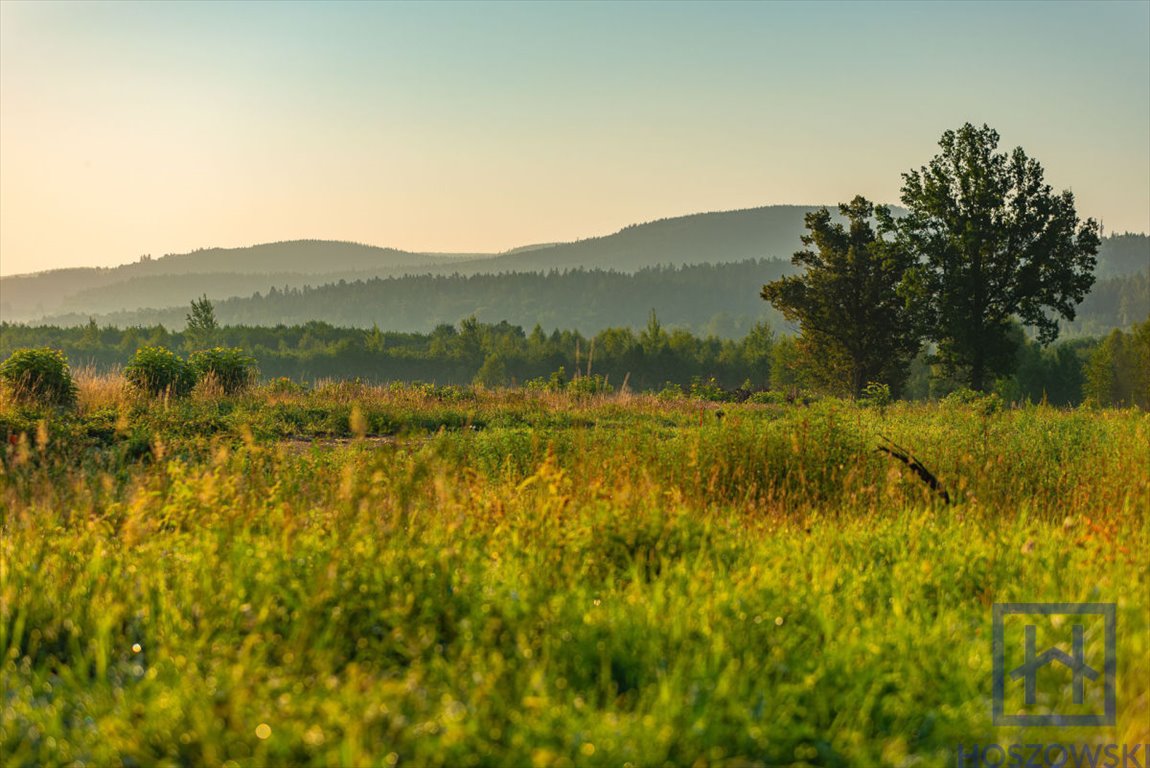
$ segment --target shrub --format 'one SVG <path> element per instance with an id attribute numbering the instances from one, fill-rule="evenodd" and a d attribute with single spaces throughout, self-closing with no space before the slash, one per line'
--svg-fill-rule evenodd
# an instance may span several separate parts
<path id="1" fill-rule="evenodd" d="M 578 396 L 587 396 L 603 394 L 608 394 L 614 390 L 603 375 L 593 374 L 588 376 L 578 376 L 574 378 L 566 384 L 566 391 Z"/>
<path id="2" fill-rule="evenodd" d="M 312 392 L 319 399 L 348 403 L 358 400 L 367 399 L 377 395 L 372 385 L 357 377 L 353 379 L 323 379 L 316 382 Z M 393 395 L 402 394 L 407 391 L 407 386 L 402 382 L 392 382 L 386 390 Z M 418 386 L 414 383 L 412 387 Z"/>
<path id="3" fill-rule="evenodd" d="M 15 350 L 0 366 L 0 379 L 16 401 L 68 406 L 75 403 L 77 390 L 64 352 L 44 347 L 40 348 L 23 348 Z"/>
<path id="4" fill-rule="evenodd" d="M 145 346 L 138 349 L 132 359 L 124 370 L 125 378 L 134 389 L 152 396 L 165 395 L 180 397 L 190 393 L 196 382 L 195 373 L 191 365 L 167 348 L 154 346 Z"/>
<path id="5" fill-rule="evenodd" d="M 288 377 L 279 377 L 267 382 L 263 388 L 268 394 L 275 395 L 299 395 L 304 394 L 307 390 L 305 386 Z"/>
<path id="6" fill-rule="evenodd" d="M 557 370 L 551 373 L 547 385 L 548 390 L 554 392 L 559 392 L 564 391 L 568 383 L 564 366 L 560 366 Z"/>
<path id="7" fill-rule="evenodd" d="M 240 393 L 253 383 L 257 375 L 254 358 L 248 355 L 240 348 L 227 348 L 217 347 L 213 349 L 194 352 L 191 356 L 190 362 L 200 380 L 212 380 L 225 395 Z"/>
<path id="8" fill-rule="evenodd" d="M 690 386 L 689 394 L 691 398 L 714 402 L 723 402 L 731 399 L 713 376 L 705 380 L 698 376 L 692 378 Z"/>
<path id="9" fill-rule="evenodd" d="M 772 390 L 753 392 L 747 401 L 754 404 L 773 405 L 784 405 L 788 402 L 787 395 L 783 392 Z"/>
<path id="10" fill-rule="evenodd" d="M 441 402 L 450 403 L 471 402 L 477 399 L 474 390 L 456 385 L 442 385 L 433 388 L 430 394 L 436 399 Z"/>
<path id="11" fill-rule="evenodd" d="M 539 377 L 528 380 L 525 384 L 525 388 L 531 391 L 538 391 L 561 392 L 566 389 L 568 382 L 566 375 L 565 368 L 561 365 L 557 371 L 553 371 L 548 378 Z"/>
<path id="12" fill-rule="evenodd" d="M 951 407 L 960 407 L 967 406 L 972 407 L 975 411 L 988 416 L 1001 411 L 1003 407 L 1003 399 L 996 393 L 986 394 L 966 387 L 962 387 L 952 392 L 942 399 L 942 404 Z"/>
<path id="13" fill-rule="evenodd" d="M 892 402 L 892 393 L 888 384 L 871 381 L 863 388 L 861 400 L 863 404 L 873 406 L 883 410 Z"/>

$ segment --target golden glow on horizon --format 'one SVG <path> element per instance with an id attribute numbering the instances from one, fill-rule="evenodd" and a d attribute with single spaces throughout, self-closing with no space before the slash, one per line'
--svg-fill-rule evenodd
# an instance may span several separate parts
<path id="1" fill-rule="evenodd" d="M 941 132 L 968 120 L 993 124 L 1007 148 L 1020 144 L 1043 164 L 1055 189 L 1074 188 L 1080 215 L 1103 218 L 1108 231 L 1150 231 L 1150 41 L 1119 29 L 1092 46 L 1084 39 L 1071 57 L 1057 45 L 1091 14 L 1146 14 L 1145 9 L 1068 4 L 1043 12 L 1047 42 L 1020 45 L 1010 36 L 1034 20 L 1027 9 L 988 7 L 1019 51 L 990 49 L 981 80 L 961 80 L 933 36 L 897 26 L 920 23 L 933 30 L 941 13 L 955 36 L 971 23 L 957 6 L 914 6 L 918 14 L 900 14 L 894 6 L 704 5 L 594 7 L 562 6 L 281 5 L 103 4 L 46 5 L 4 1 L 0 10 L 0 274 L 69 266 L 105 266 L 199 248 L 306 238 L 348 240 L 414 251 L 497 252 L 527 244 L 601 236 L 633 223 L 691 213 L 775 204 L 833 204 L 857 194 L 895 203 L 902 173 L 929 160 Z M 804 34 L 814 22 L 843 42 L 841 52 L 810 62 Z M 846 85 L 840 75 L 862 61 L 882 78 Z M 1031 69 L 1011 68 L 1012 55 L 1038 62 Z"/>

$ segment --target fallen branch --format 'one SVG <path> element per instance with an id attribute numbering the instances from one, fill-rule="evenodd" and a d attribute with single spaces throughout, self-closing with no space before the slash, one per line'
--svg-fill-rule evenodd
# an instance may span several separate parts
<path id="1" fill-rule="evenodd" d="M 920 461 L 912 455 L 908 449 L 903 448 L 885 436 L 880 434 L 880 438 L 890 444 L 877 446 L 876 450 L 887 454 L 901 461 L 936 493 L 940 495 L 946 504 L 950 504 L 950 498 L 948 493 L 934 474 L 927 469 Z"/>

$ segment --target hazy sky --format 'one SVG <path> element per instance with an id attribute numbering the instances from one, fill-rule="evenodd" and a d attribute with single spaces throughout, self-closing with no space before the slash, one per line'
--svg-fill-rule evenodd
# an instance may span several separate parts
<path id="1" fill-rule="evenodd" d="M 1004 148 L 1021 145 L 1042 163 L 1055 189 L 1073 188 L 1080 215 L 1103 218 L 1107 231 L 1150 231 L 1150 2 L 911 3 L 346 3 L 61 3 L 0 0 L 0 273 L 9 274 L 66 266 L 119 264 L 150 254 L 301 238 L 329 238 L 426 251 L 497 251 L 529 243 L 604 235 L 627 224 L 686 213 L 785 203 L 835 203 L 859 193 L 880 201 L 896 202 L 903 172 L 932 158 L 941 132 L 968 121 L 997 128 Z"/>

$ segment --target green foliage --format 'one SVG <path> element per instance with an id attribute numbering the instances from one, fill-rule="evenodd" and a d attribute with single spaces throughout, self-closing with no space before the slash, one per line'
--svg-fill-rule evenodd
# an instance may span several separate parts
<path id="1" fill-rule="evenodd" d="M 143 346 L 138 349 L 124 371 L 125 380 L 136 390 L 151 396 L 167 395 L 177 397 L 183 396 L 191 392 L 196 382 L 196 375 L 192 366 L 169 349 L 161 347 Z"/>
<path id="2" fill-rule="evenodd" d="M 901 242 L 920 263 L 907 272 L 902 294 L 919 310 L 916 321 L 939 347 L 939 357 L 950 372 L 960 372 L 975 390 L 985 390 L 997 377 L 1014 371 L 1016 344 L 1010 333 L 1013 316 L 1037 329 L 1041 343 L 1050 343 L 1058 334 L 1058 316 L 1070 319 L 1093 284 L 1100 229 L 1094 219 L 1079 221 L 1070 190 L 1056 195 L 1044 181 L 1042 166 L 1018 147 L 1009 154 L 996 152 L 1000 135 L 986 125 L 979 129 L 968 123 L 957 131 L 945 131 L 940 141 L 941 152 L 926 166 L 903 175 L 902 201 L 910 213 L 898 222 Z"/>
<path id="3" fill-rule="evenodd" d="M 1101 279 L 1119 276 L 1146 274 L 1150 267 L 1150 237 L 1146 233 L 1113 233 L 1103 238 L 1100 244 L 1096 274 Z"/>
<path id="4" fill-rule="evenodd" d="M 639 337 L 638 342 L 646 355 L 653 357 L 661 353 L 669 345 L 669 336 L 658 319 L 655 310 L 651 308 L 647 324 Z"/>
<path id="5" fill-rule="evenodd" d="M 766 405 L 783 405 L 787 403 L 788 399 L 784 392 L 771 390 L 753 392 L 748 399 L 748 403 Z"/>
<path id="6" fill-rule="evenodd" d="M 608 394 L 614 390 L 605 377 L 599 374 L 577 376 L 567 383 L 565 391 L 577 396 L 590 396 Z"/>
<path id="7" fill-rule="evenodd" d="M 67 359 L 62 351 L 45 347 L 16 349 L 0 366 L 0 379 L 9 395 L 19 402 L 50 405 L 71 406 L 76 400 L 76 388 Z"/>
<path id="8" fill-rule="evenodd" d="M 550 391 L 557 392 L 564 391 L 568 383 L 565 368 L 561 366 L 550 375 L 547 386 Z"/>
<path id="9" fill-rule="evenodd" d="M 190 358 L 190 363 L 201 381 L 209 381 L 220 387 L 224 394 L 230 395 L 242 392 L 254 383 L 258 374 L 254 359 L 239 348 L 227 348 L 217 347 L 213 349 L 193 352 Z"/>
<path id="10" fill-rule="evenodd" d="M 191 350 L 201 350 L 213 346 L 217 340 L 219 326 L 216 319 L 213 305 L 205 294 L 201 299 L 193 300 L 191 304 L 191 310 L 186 317 L 185 335 L 187 344 Z"/>
<path id="11" fill-rule="evenodd" d="M 947 394 L 942 400 L 942 405 L 954 408 L 971 409 L 983 415 L 990 415 L 1001 411 L 1004 405 L 1003 398 L 997 393 L 985 393 L 966 387 L 961 387 Z"/>
<path id="12" fill-rule="evenodd" d="M 890 405 L 892 401 L 892 393 L 888 384 L 876 382 L 870 382 L 863 388 L 861 399 L 863 404 L 883 409 Z"/>
<path id="13" fill-rule="evenodd" d="M 1119 330 L 1112 331 L 1092 353 L 1086 366 L 1085 373 L 1084 394 L 1091 403 L 1104 406 L 1135 406 L 1150 411 L 1150 318 L 1125 333 Z"/>
<path id="14" fill-rule="evenodd" d="M 1105 278 L 1099 277 L 1090 293 L 1076 309 L 1076 318 L 1072 321 L 1064 319 L 1060 323 L 1061 335 L 1073 337 L 1090 336 L 1102 336 L 1114 329 L 1126 329 L 1150 316 L 1150 258 L 1147 258 L 1142 271 L 1127 275 Z"/>
<path id="15" fill-rule="evenodd" d="M 566 372 L 564 367 L 560 366 L 557 370 L 552 372 L 548 378 L 540 377 L 528 380 L 525 384 L 525 388 L 530 391 L 536 391 L 561 392 L 565 391 L 569 382 L 566 376 Z"/>
<path id="16" fill-rule="evenodd" d="M 695 377 L 690 384 L 689 392 L 689 396 L 694 399 L 715 402 L 723 402 L 730 399 L 727 392 L 723 389 L 713 377 L 704 380 L 700 377 Z"/>
<path id="17" fill-rule="evenodd" d="M 84 326 L 83 334 L 79 344 L 88 349 L 98 348 L 100 345 L 100 330 L 94 318 L 89 318 L 88 324 Z"/>
<path id="18" fill-rule="evenodd" d="M 913 260 L 889 235 L 896 229 L 888 209 L 857 196 L 848 204 L 840 204 L 839 211 L 848 224 L 834 223 L 826 207 L 806 215 L 807 234 L 801 238 L 807 249 L 794 254 L 793 264 L 807 269 L 802 275 L 785 277 L 763 286 L 761 296 L 801 326 L 800 346 L 807 369 L 829 386 L 858 398 L 866 382 L 880 379 L 896 389 L 905 381 L 909 363 L 919 349 L 919 331 L 897 290 Z M 877 233 L 870 223 L 877 217 L 879 224 Z"/>
<path id="19" fill-rule="evenodd" d="M 1140 733 L 1150 677 L 1143 542 L 1150 447 L 1142 414 L 1026 408 L 985 417 L 974 407 L 894 404 L 887 415 L 832 399 L 804 408 L 726 407 L 723 422 L 699 418 L 699 403 L 480 393 L 462 409 L 439 404 L 437 386 L 359 387 L 264 397 L 258 392 L 231 401 L 186 399 L 164 409 L 138 404 L 125 412 L 51 413 L 37 436 L 39 417 L 0 412 L 0 539 L 4 708 L 0 747 L 8 763 L 335 765 L 695 765 L 954 765 L 955 743 L 992 743 L 992 602 L 1110 601 L 1118 605 L 1118 733 Z M 370 436 L 394 416 L 391 438 L 283 440 L 266 419 L 329 421 L 347 434 L 356 407 Z M 955 495 L 947 509 L 914 477 L 873 449 L 878 430 L 913 451 Z M 1097 729 L 1065 727 L 1058 736 L 1071 744 L 1095 738 Z M 473 416 L 480 429 L 446 425 L 445 415 Z"/>
<path id="20" fill-rule="evenodd" d="M 269 394 L 278 395 L 300 395 L 307 391 L 306 387 L 288 377 L 278 377 L 268 381 L 263 385 L 262 389 Z"/>
<path id="21" fill-rule="evenodd" d="M 780 390 L 785 389 L 805 388 L 813 382 L 814 376 L 808 367 L 804 351 L 795 337 L 787 336 L 777 340 L 771 351 L 770 385 L 772 389 Z"/>
<path id="22" fill-rule="evenodd" d="M 515 325 L 477 323 L 473 333 L 482 357 L 477 363 L 460 356 L 460 335 L 454 327 L 446 324 L 431 334 L 381 332 L 385 342 L 382 351 L 370 351 L 363 331 L 314 322 L 301 326 L 256 327 L 234 326 L 218 329 L 223 346 L 241 347 L 256 359 L 260 372 L 269 378 L 284 377 L 306 384 L 332 379 L 359 379 L 367 383 L 430 381 L 441 385 L 470 386 L 485 359 L 498 354 L 505 365 L 506 382 L 530 382 L 531 387 L 562 391 L 559 378 L 552 378 L 562 368 L 564 380 L 580 354 L 580 370 L 586 370 L 587 352 L 594 346 L 593 370 L 617 386 L 626 381 L 629 392 L 657 392 L 669 381 L 686 390 L 694 378 L 713 379 L 726 391 L 771 389 L 787 392 L 826 392 L 826 386 L 813 376 L 795 336 L 775 335 L 765 323 L 754 326 L 740 341 L 695 337 L 680 330 L 668 333 L 660 327 L 654 355 L 646 354 L 636 333 L 627 328 L 605 330 L 590 341 L 576 332 L 535 329 L 528 335 Z M 0 358 L 21 347 L 51 346 L 61 349 L 71 361 L 82 359 L 100 374 L 127 366 L 140 346 L 187 347 L 181 334 L 167 332 L 163 327 L 119 329 L 112 327 L 99 328 L 99 339 L 93 346 L 89 327 L 24 326 L 0 323 Z M 1097 342 L 1089 339 L 1071 339 L 1044 348 L 1026 338 L 1020 325 L 1013 324 L 1009 332 L 1017 347 L 1015 380 L 1004 381 L 999 392 L 1007 401 L 1076 405 L 1082 401 L 1083 369 Z M 950 380 L 925 351 L 915 360 L 910 388 L 903 395 L 918 399 L 938 399 L 963 382 Z M 1124 387 L 1137 387 L 1132 377 L 1137 366 L 1123 366 L 1113 369 Z"/>
<path id="23" fill-rule="evenodd" d="M 490 388 L 506 386 L 509 382 L 506 357 L 497 352 L 486 356 L 475 377 L 474 384 Z"/>

